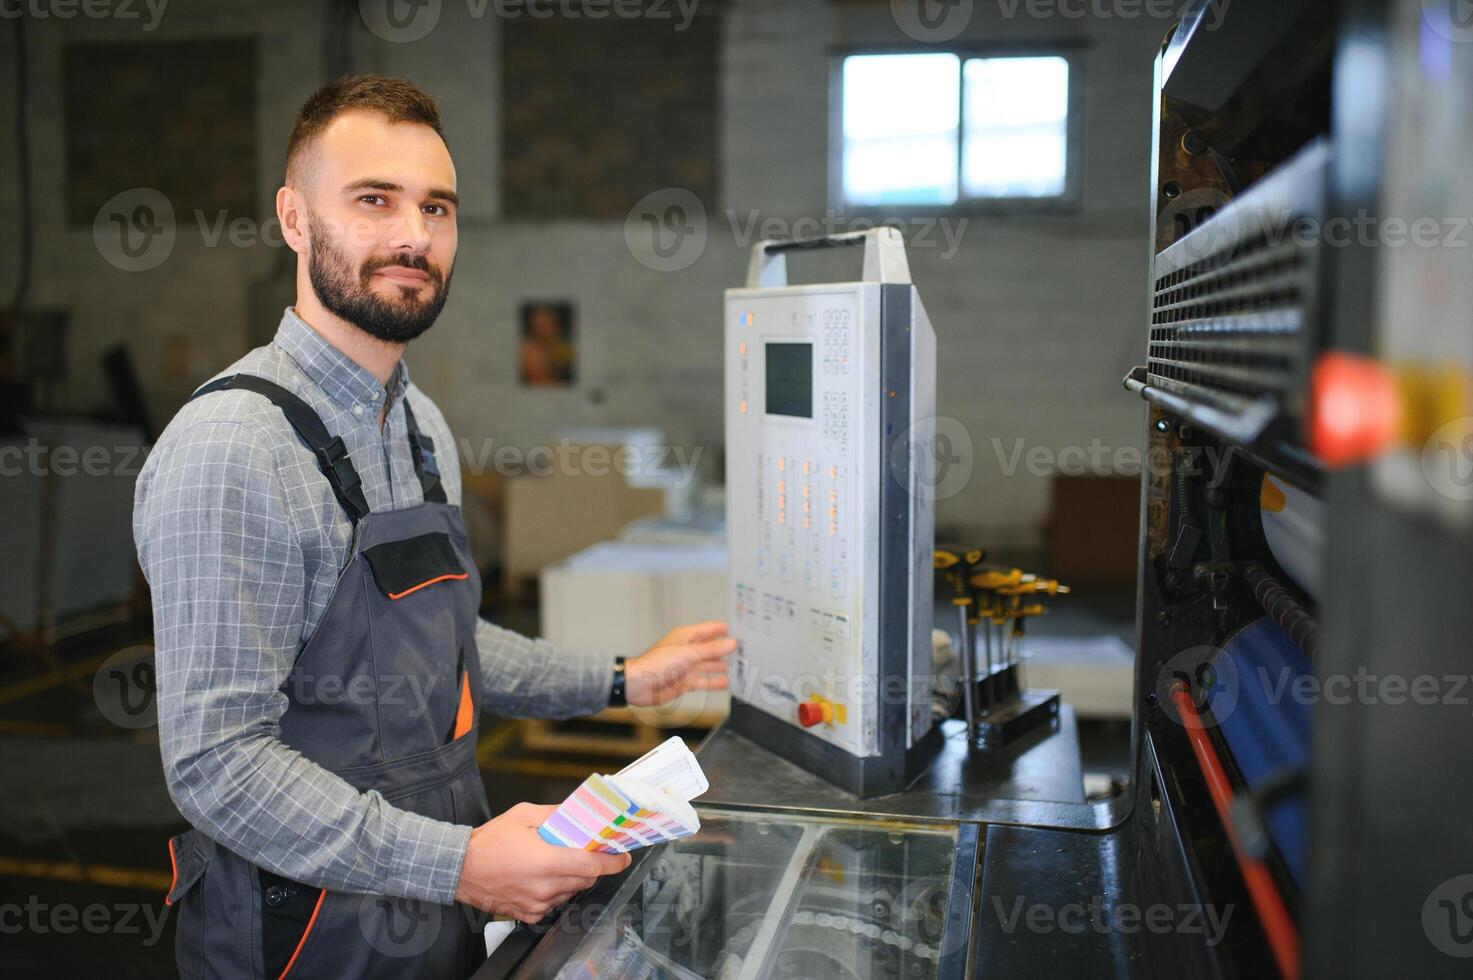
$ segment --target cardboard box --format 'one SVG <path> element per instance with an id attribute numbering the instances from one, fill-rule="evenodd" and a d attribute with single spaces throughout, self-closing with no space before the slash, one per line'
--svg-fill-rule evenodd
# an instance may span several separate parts
<path id="1" fill-rule="evenodd" d="M 555 466 L 550 474 L 511 477 L 506 480 L 502 556 L 504 573 L 513 578 L 535 576 L 544 568 L 598 542 L 614 537 L 622 527 L 639 517 L 664 513 L 667 493 L 663 487 L 636 486 L 611 467 L 604 472 L 588 473 L 589 466 L 562 472 Z M 586 444 L 573 448 L 582 451 Z"/>

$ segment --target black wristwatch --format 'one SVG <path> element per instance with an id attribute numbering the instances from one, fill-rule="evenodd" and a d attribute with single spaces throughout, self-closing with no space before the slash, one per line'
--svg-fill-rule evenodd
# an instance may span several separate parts
<path id="1" fill-rule="evenodd" d="M 624 707 L 628 706 L 626 683 L 627 678 L 626 671 L 626 658 L 618 657 L 615 661 L 612 686 L 610 692 L 609 707 Z"/>

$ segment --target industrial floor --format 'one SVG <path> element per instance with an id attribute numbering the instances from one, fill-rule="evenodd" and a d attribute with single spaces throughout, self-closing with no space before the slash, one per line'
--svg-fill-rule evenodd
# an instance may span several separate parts
<path id="1" fill-rule="evenodd" d="M 95 975 L 101 966 L 111 978 L 174 976 L 172 924 L 162 898 L 171 878 L 166 841 L 186 827 L 165 791 L 154 730 L 131 732 L 112 725 L 99 712 L 91 690 L 95 670 L 112 652 L 149 640 L 147 623 L 93 631 L 38 652 L 0 648 L 0 917 L 0 976 Z M 589 772 L 623 764 L 608 757 L 534 756 L 521 749 L 512 721 L 483 717 L 479 756 L 493 813 L 521 801 L 557 803 Z M 1078 598 L 1049 619 L 1047 631 L 1067 636 L 1110 631 L 1126 637 L 1133 632 L 1131 596 L 1114 594 Z M 1119 778 L 1128 770 L 1128 722 L 1087 722 L 1080 726 L 1086 770 Z M 535 633 L 536 606 L 518 604 L 487 612 L 488 618 L 510 628 Z"/>

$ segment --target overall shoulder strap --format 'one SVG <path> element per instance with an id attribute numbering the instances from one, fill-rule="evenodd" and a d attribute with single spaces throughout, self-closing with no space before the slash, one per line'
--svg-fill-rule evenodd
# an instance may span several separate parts
<path id="1" fill-rule="evenodd" d="M 446 503 L 447 499 L 441 480 L 435 455 L 433 441 L 429 436 L 421 434 L 418 428 L 406 393 L 403 400 L 407 432 L 414 469 L 421 483 L 425 502 Z"/>
<path id="2" fill-rule="evenodd" d="M 287 420 L 316 457 L 319 468 L 329 483 L 335 496 L 354 524 L 370 513 L 359 476 L 353 466 L 345 445 L 340 437 L 330 435 L 320 418 L 302 399 L 281 386 L 262 378 L 247 373 L 218 378 L 195 391 L 190 400 L 221 390 L 245 390 L 264 396 L 280 409 Z"/>

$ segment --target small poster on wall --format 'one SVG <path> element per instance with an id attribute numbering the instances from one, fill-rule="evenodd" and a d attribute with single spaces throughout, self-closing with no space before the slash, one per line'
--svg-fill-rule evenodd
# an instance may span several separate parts
<path id="1" fill-rule="evenodd" d="M 575 363 L 574 328 L 574 304 L 564 301 L 525 301 L 520 309 L 519 375 L 522 383 L 530 387 L 567 387 L 573 384 Z"/>

